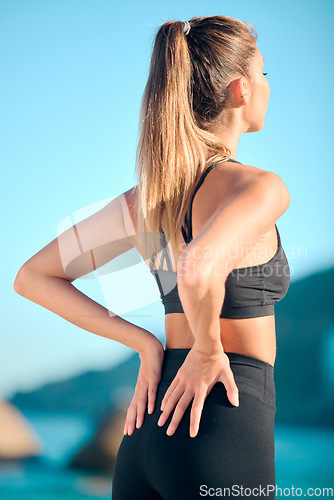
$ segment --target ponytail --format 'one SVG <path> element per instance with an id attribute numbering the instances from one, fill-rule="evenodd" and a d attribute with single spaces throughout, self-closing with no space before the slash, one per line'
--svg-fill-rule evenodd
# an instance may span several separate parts
<path id="1" fill-rule="evenodd" d="M 140 232 L 159 233 L 160 226 L 169 238 L 173 249 L 178 254 L 177 243 L 195 184 L 207 166 L 217 161 L 227 161 L 232 153 L 211 131 L 224 106 L 228 91 L 226 82 L 230 73 L 238 71 L 248 76 L 244 66 L 254 50 L 254 39 L 243 22 L 223 16 L 195 18 L 190 20 L 191 31 L 186 36 L 183 21 L 168 21 L 159 28 L 155 40 L 150 65 L 148 80 L 142 97 L 139 128 L 139 139 L 136 157 L 136 162 L 138 193 L 138 217 Z M 230 53 L 227 62 L 224 68 L 224 56 Z"/>

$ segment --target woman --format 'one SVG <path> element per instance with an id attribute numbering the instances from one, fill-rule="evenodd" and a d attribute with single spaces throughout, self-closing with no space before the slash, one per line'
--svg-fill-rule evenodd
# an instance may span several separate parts
<path id="1" fill-rule="evenodd" d="M 112 500 L 149 499 L 183 500 L 211 496 L 239 495 L 275 497 L 274 423 L 275 413 L 274 365 L 276 353 L 274 304 L 283 298 L 289 288 L 289 268 L 276 223 L 289 205 L 289 192 L 278 174 L 235 161 L 238 142 L 242 134 L 262 130 L 270 92 L 263 68 L 263 57 L 256 44 L 256 31 L 244 22 L 226 16 L 194 17 L 188 22 L 168 21 L 159 28 L 155 39 L 149 75 L 142 102 L 137 162 L 138 185 L 118 197 L 97 213 L 62 234 L 23 265 L 16 279 L 14 290 L 89 331 L 116 340 L 136 350 L 140 354 L 141 363 L 134 395 L 127 413 L 123 438 L 117 455 L 112 484 Z M 71 281 L 99 267 L 132 247 L 137 248 L 157 281 L 165 309 L 166 349 L 153 334 L 115 315 L 74 288 Z"/>

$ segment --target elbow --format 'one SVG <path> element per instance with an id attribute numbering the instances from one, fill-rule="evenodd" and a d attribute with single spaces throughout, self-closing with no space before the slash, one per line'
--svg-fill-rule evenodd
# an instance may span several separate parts
<path id="1" fill-rule="evenodd" d="M 25 295 L 25 291 L 27 287 L 28 278 L 27 277 L 27 269 L 23 266 L 22 266 L 16 276 L 13 287 L 15 292 L 23 296 Z"/>
<path id="2" fill-rule="evenodd" d="M 213 297 L 221 296 L 220 288 L 224 285 L 225 287 L 225 279 L 220 278 L 216 279 L 214 271 L 211 264 L 206 266 L 202 263 L 194 263 L 193 261 L 188 263 L 184 273 L 177 275 L 177 283 L 179 296 L 182 302 L 186 295 L 194 304 L 198 305 L 202 304 L 204 300 L 213 300 Z"/>
<path id="3" fill-rule="evenodd" d="M 177 277 L 178 287 L 180 286 L 187 289 L 195 289 L 199 292 L 206 290 L 209 285 L 212 281 L 212 275 L 213 271 L 212 266 L 212 259 L 208 259 L 199 257 L 191 256 L 187 256 L 189 257 L 181 262 L 179 258 L 177 273 Z"/>
<path id="4" fill-rule="evenodd" d="M 277 180 L 276 191 L 277 195 L 280 200 L 280 205 L 283 213 L 286 211 L 290 203 L 290 195 L 289 191 L 287 187 L 281 178 L 277 175 Z"/>
<path id="5" fill-rule="evenodd" d="M 285 210 L 289 207 L 290 203 L 290 194 L 287 188 L 284 183 L 284 189 L 285 189 L 283 197 L 284 197 L 284 202 Z"/>
<path id="6" fill-rule="evenodd" d="M 274 205 L 276 214 L 276 220 L 286 211 L 290 203 L 290 195 L 289 191 L 287 187 L 279 175 L 272 172 L 266 172 L 261 175 L 260 182 L 259 186 L 262 193 L 262 198 L 265 205 L 270 211 Z"/>
<path id="7" fill-rule="evenodd" d="M 197 286 L 198 282 L 198 276 L 195 268 L 195 264 L 194 260 L 189 255 L 185 256 L 184 255 L 179 258 L 177 266 L 177 281 L 178 287 L 189 288 Z"/>

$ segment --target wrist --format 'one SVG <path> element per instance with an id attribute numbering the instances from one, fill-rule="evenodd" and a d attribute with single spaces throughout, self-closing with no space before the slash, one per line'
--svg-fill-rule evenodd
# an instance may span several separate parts
<path id="1" fill-rule="evenodd" d="M 146 335 L 144 335 L 144 337 L 140 347 L 136 350 L 141 358 L 143 356 L 147 353 L 152 353 L 152 350 L 160 351 L 164 352 L 164 348 L 160 340 L 154 335 L 152 333 L 145 330 Z"/>
<path id="2" fill-rule="evenodd" d="M 197 350 L 206 353 L 210 353 L 221 352 L 223 348 L 221 338 L 221 330 L 220 325 L 219 318 L 215 318 L 210 324 L 206 326 L 205 332 L 200 335 L 194 335 L 195 341 L 193 347 Z"/>
<path id="3" fill-rule="evenodd" d="M 204 355 L 209 356 L 221 355 L 224 351 L 222 343 L 220 339 L 213 339 L 207 338 L 207 339 L 200 341 L 195 341 L 195 342 L 192 347 L 193 350 Z"/>

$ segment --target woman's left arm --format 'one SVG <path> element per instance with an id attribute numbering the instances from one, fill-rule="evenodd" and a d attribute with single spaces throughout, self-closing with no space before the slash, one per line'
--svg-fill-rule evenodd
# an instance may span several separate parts
<path id="1" fill-rule="evenodd" d="M 194 344 L 165 394 L 161 406 L 162 413 L 157 425 L 163 425 L 175 407 L 173 416 L 167 430 L 168 436 L 174 433 L 186 409 L 192 400 L 190 427 L 190 437 L 196 436 L 205 399 L 215 383 L 221 381 L 225 386 L 230 403 L 238 406 L 238 390 L 220 339 L 220 325 L 219 318 L 225 295 L 225 283 L 228 275 L 256 243 L 260 237 L 286 210 L 290 200 L 288 190 L 278 175 L 266 171 L 261 171 L 240 184 L 239 192 L 235 192 L 228 203 L 221 204 L 186 248 L 178 261 L 177 280 L 180 299 L 195 340 Z"/>

